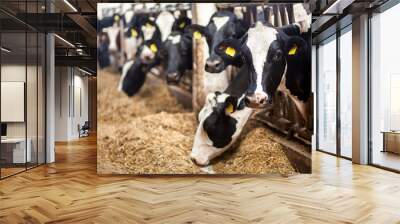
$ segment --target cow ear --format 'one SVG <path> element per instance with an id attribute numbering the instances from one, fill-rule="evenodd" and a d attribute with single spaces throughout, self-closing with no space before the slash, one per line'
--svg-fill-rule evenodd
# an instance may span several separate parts
<path id="1" fill-rule="evenodd" d="M 139 33 L 138 30 L 137 30 L 133 27 L 131 28 L 130 28 L 126 31 L 125 35 L 128 37 L 137 38 L 139 37 Z"/>
<path id="2" fill-rule="evenodd" d="M 185 33 L 187 33 L 192 37 L 195 39 L 201 39 L 204 35 L 207 39 L 208 34 L 207 27 L 196 24 L 191 24 L 193 25 L 188 25 L 185 29 Z"/>
<path id="3" fill-rule="evenodd" d="M 214 49 L 217 54 L 226 60 L 230 61 L 238 58 L 241 57 L 241 50 L 240 41 L 236 39 L 229 39 L 221 41 L 218 45 L 217 45 L 215 49 Z"/>
<path id="4" fill-rule="evenodd" d="M 225 99 L 225 113 L 228 114 L 234 113 L 237 109 L 237 104 L 238 100 L 237 98 L 233 96 L 230 96 Z"/>
<path id="5" fill-rule="evenodd" d="M 285 50 L 287 57 L 298 57 L 303 54 L 305 48 L 307 44 L 302 38 L 297 36 L 293 36 L 288 39 L 285 45 L 286 45 Z"/>
<path id="6" fill-rule="evenodd" d="M 185 28 L 190 25 L 191 25 L 191 21 L 190 19 L 186 17 L 182 17 L 182 18 L 176 20 L 173 25 L 172 30 L 175 31 L 181 31 L 179 32 L 185 31 Z"/>

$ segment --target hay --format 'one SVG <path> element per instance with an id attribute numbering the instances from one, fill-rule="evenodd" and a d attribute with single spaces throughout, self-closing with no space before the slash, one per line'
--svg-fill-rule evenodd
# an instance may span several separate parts
<path id="1" fill-rule="evenodd" d="M 129 121 L 134 117 L 144 116 L 150 114 L 158 113 L 163 111 L 171 113 L 181 112 L 184 111 L 183 107 L 177 103 L 176 99 L 171 96 L 166 86 L 161 84 L 160 81 L 149 75 L 148 76 L 144 85 L 137 95 L 133 97 L 128 97 L 125 93 L 117 91 L 120 75 L 118 75 L 106 72 L 100 72 L 98 80 L 98 123 L 122 123 Z"/>
<path id="2" fill-rule="evenodd" d="M 98 145 L 106 152 L 104 157 L 125 174 L 137 173 L 142 174 L 182 174 L 195 173 L 199 170 L 191 161 L 188 156 L 190 152 L 196 125 L 195 119 L 193 113 L 180 113 L 170 114 L 163 112 L 160 113 L 136 118 L 131 122 L 122 127 L 110 126 L 101 138 L 104 140 Z"/>
<path id="3" fill-rule="evenodd" d="M 194 165 L 189 158 L 197 123 L 194 113 L 185 111 L 168 92 L 165 84 L 158 82 L 146 82 L 139 95 L 129 99 L 115 90 L 117 76 L 106 73 L 100 73 L 99 77 L 104 85 L 99 84 L 99 121 L 98 144 L 98 172 L 102 174 L 118 173 L 123 174 L 195 174 L 204 173 L 231 174 L 267 174 L 276 173 L 284 175 L 294 174 L 294 169 L 285 155 L 283 146 L 273 141 L 269 136 L 265 128 L 252 121 L 246 126 L 240 141 L 234 149 L 229 150 L 213 162 L 211 167 L 203 168 Z"/>
<path id="4" fill-rule="evenodd" d="M 290 175 L 294 173 L 294 170 L 284 152 L 284 149 L 282 145 L 276 142 L 272 141 L 271 137 L 264 127 L 248 124 L 245 129 L 238 144 L 239 146 L 223 154 L 213 166 L 214 172 L 224 174 L 269 174 L 278 173 L 284 175 Z"/>

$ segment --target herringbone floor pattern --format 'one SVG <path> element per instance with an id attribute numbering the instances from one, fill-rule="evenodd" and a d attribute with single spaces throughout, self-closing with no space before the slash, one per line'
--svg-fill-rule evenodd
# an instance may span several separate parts
<path id="1" fill-rule="evenodd" d="M 241 176 L 219 177 L 201 177 L 197 176 L 185 177 L 160 176 L 156 177 L 110 176 L 96 176 L 96 138 L 91 137 L 80 141 L 57 145 L 57 163 L 40 167 L 22 174 L 0 181 L 0 223 L 138 223 L 346 223 L 400 223 L 400 175 L 367 166 L 353 165 L 348 161 L 317 152 L 313 156 L 313 175 L 298 175 L 288 178 L 276 176 L 251 177 Z"/>

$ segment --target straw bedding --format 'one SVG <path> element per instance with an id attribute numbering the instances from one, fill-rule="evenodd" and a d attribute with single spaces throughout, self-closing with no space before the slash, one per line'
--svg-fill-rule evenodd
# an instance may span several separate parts
<path id="1" fill-rule="evenodd" d="M 246 126 L 241 138 L 233 149 L 228 151 L 214 161 L 211 166 L 204 168 L 199 168 L 192 163 L 189 158 L 197 123 L 194 113 L 183 109 L 169 93 L 167 87 L 162 82 L 148 79 L 139 94 L 133 98 L 129 98 L 115 89 L 118 83 L 119 76 L 103 71 L 99 73 L 98 98 L 99 111 L 98 152 L 98 173 L 103 174 L 117 173 L 122 174 L 197 174 L 206 173 L 229 174 L 263 174 L 276 173 L 284 175 L 289 175 L 295 172 L 289 161 L 285 155 L 283 146 L 271 140 L 266 129 L 253 121 Z"/>

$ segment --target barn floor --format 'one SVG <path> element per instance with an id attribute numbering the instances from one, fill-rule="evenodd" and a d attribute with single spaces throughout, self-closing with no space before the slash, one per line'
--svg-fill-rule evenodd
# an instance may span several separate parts
<path id="1" fill-rule="evenodd" d="M 145 84 L 136 97 L 129 98 L 116 90 L 120 76 L 103 70 L 98 73 L 98 150 L 97 166 L 99 174 L 201 174 L 205 173 L 226 174 L 270 174 L 293 175 L 295 171 L 285 154 L 283 146 L 272 140 L 272 136 L 266 128 L 252 121 L 247 124 L 240 140 L 235 148 L 228 151 L 214 161 L 211 166 L 201 168 L 193 164 L 189 158 L 197 123 L 194 113 L 186 110 L 171 96 L 165 84 L 161 81 L 149 75 Z"/>

